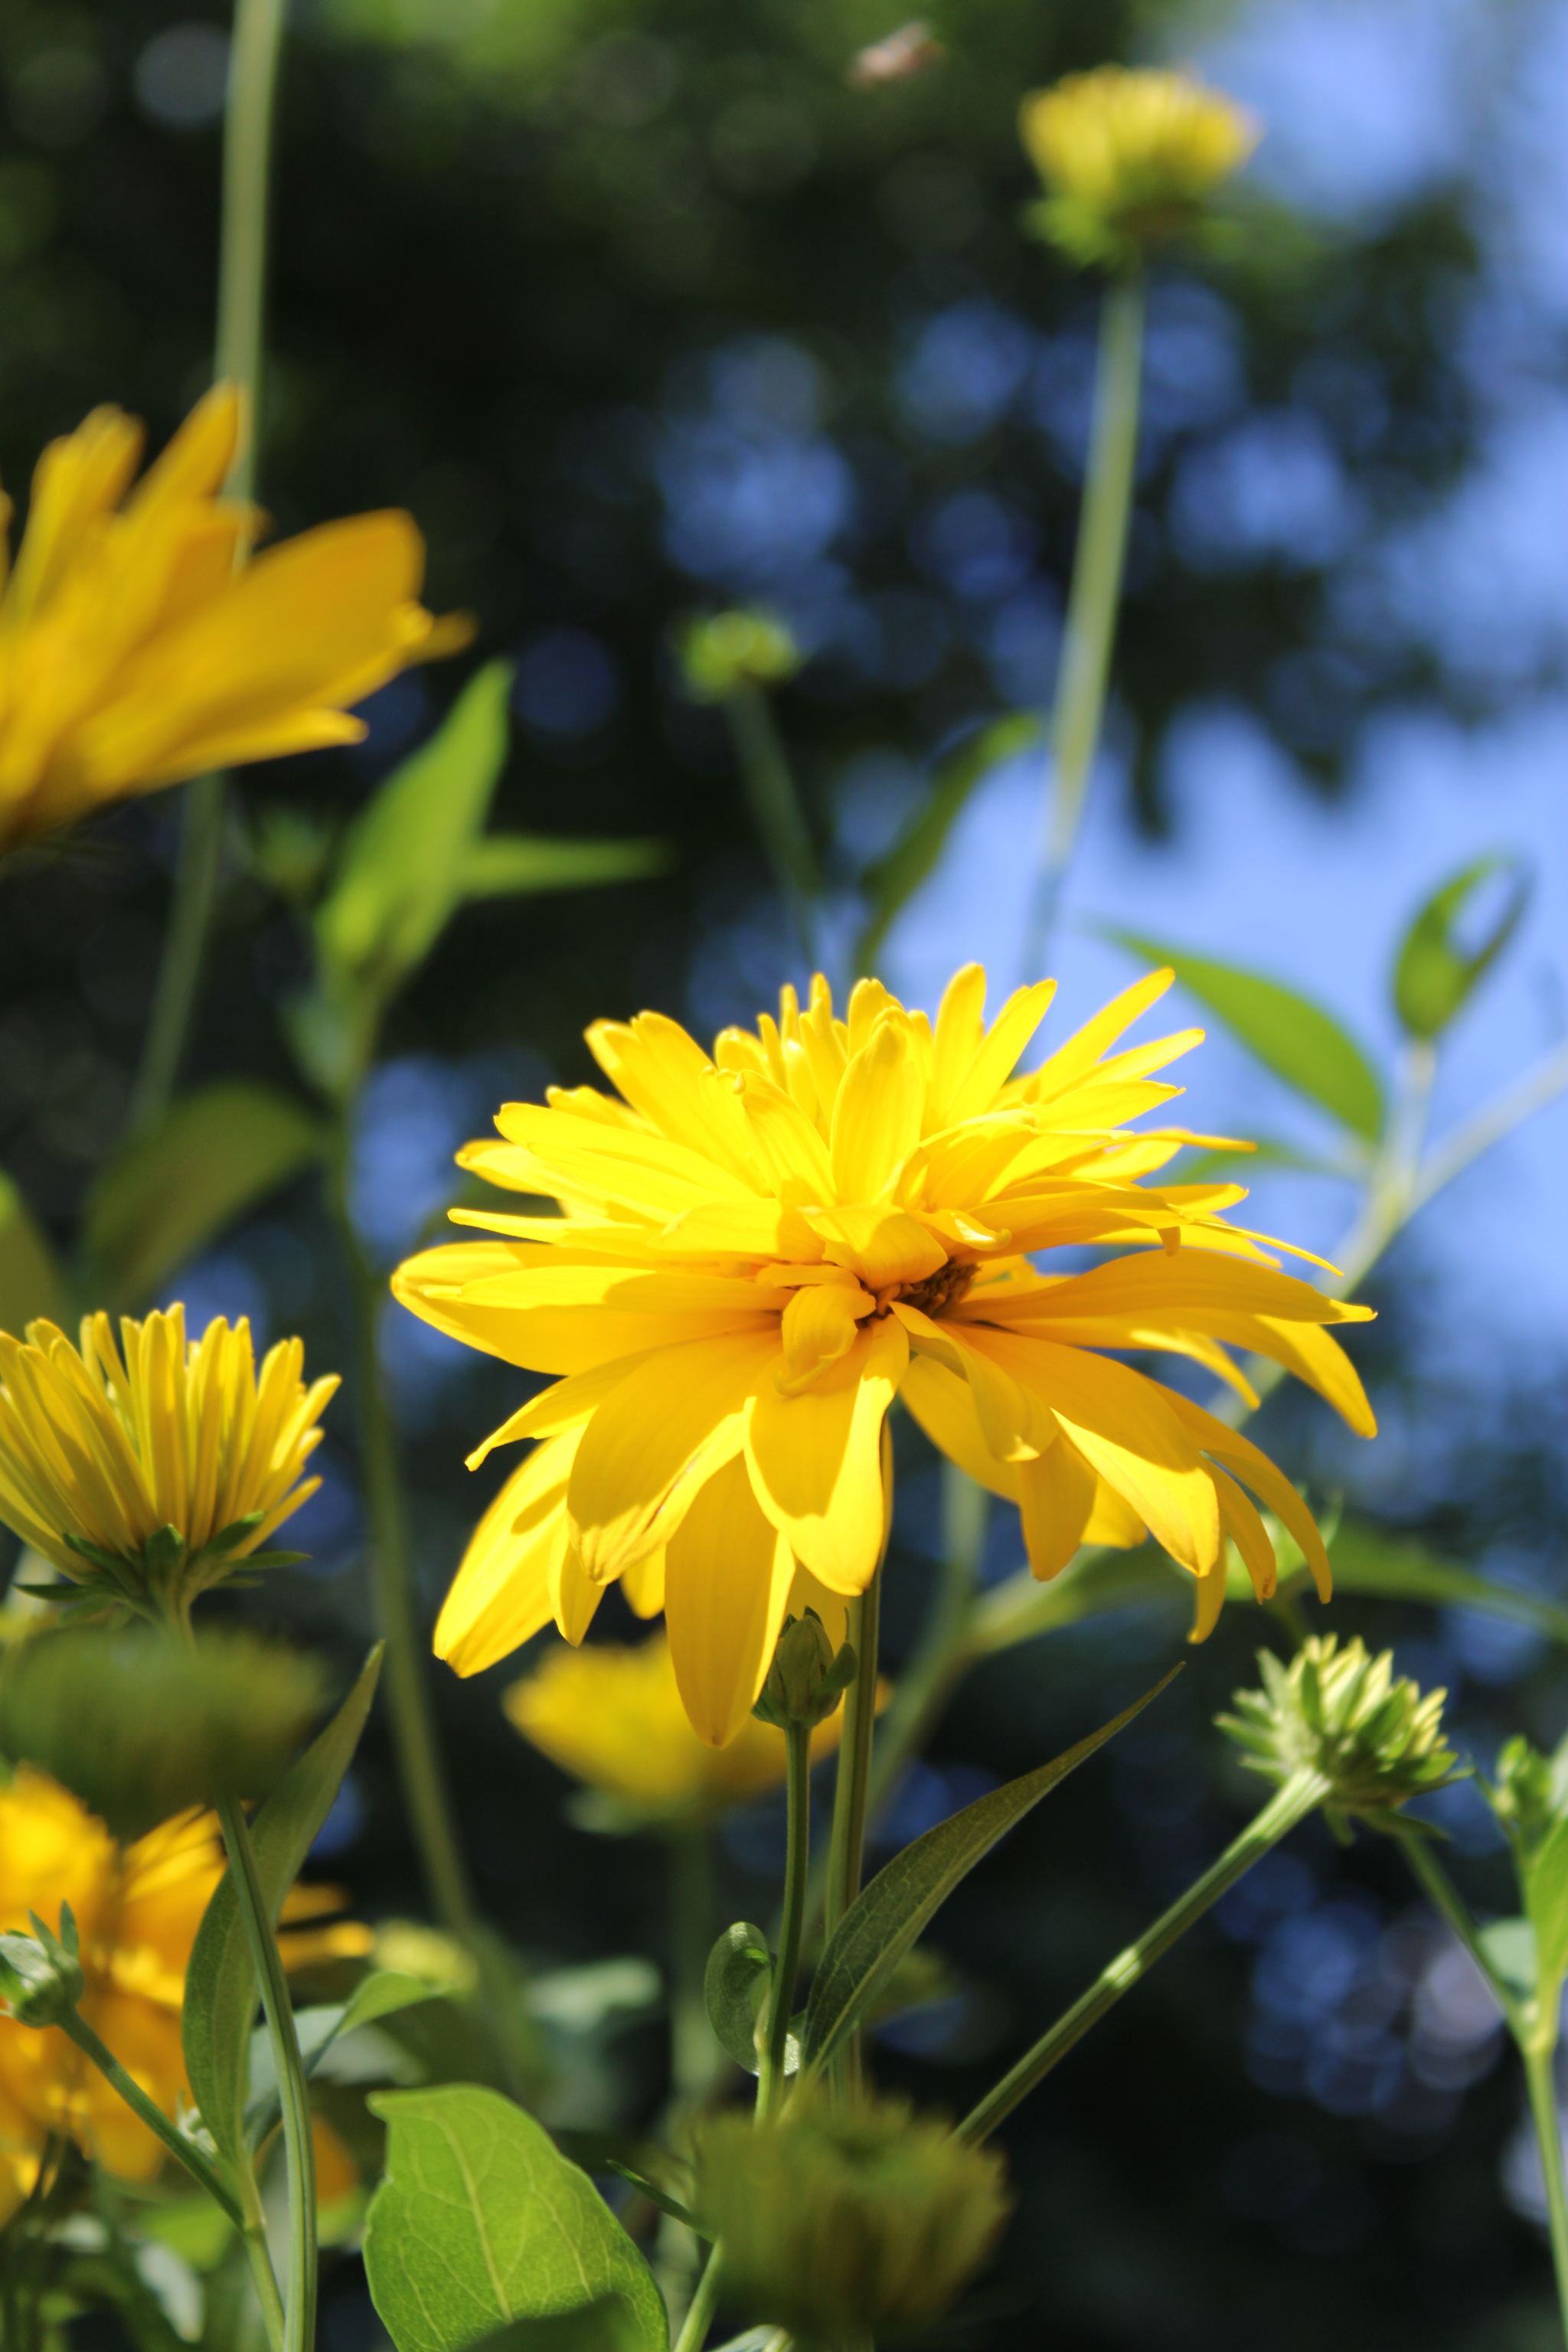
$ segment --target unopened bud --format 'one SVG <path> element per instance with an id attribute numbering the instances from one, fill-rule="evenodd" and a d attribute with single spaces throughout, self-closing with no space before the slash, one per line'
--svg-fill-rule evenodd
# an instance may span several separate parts
<path id="1" fill-rule="evenodd" d="M 804 658 L 787 625 L 763 611 L 735 609 L 689 624 L 679 639 L 678 648 L 687 690 L 697 701 L 723 702 L 743 688 L 779 683 L 795 675 Z"/>
<path id="2" fill-rule="evenodd" d="M 57 1937 L 35 1913 L 28 1913 L 36 1934 L 30 1937 L 17 1934 L 0 1935 L 0 1996 L 11 2018 L 36 2030 L 58 2024 L 62 2017 L 73 2011 L 83 1992 L 86 1979 L 79 1961 L 77 1927 L 68 1905 L 61 1905 L 61 1934 Z"/>
<path id="3" fill-rule="evenodd" d="M 847 1642 L 837 1653 L 817 1612 L 808 1607 L 802 1618 L 786 1617 L 776 1645 L 773 1660 L 752 1713 L 763 1721 L 780 1728 L 812 1728 L 833 1715 L 857 1671 L 857 1654 Z"/>
<path id="4" fill-rule="evenodd" d="M 1288 1666 L 1268 1652 L 1258 1654 L 1264 1688 L 1236 1693 L 1236 1716 L 1218 1717 L 1219 1725 L 1243 1749 L 1247 1767 L 1280 1782 L 1303 1769 L 1316 1770 L 1331 1786 L 1323 1806 L 1331 1823 L 1353 1815 L 1387 1829 L 1397 1808 L 1462 1776 L 1465 1769 L 1443 1738 L 1442 1711 L 1447 1694 L 1442 1687 L 1424 1696 L 1413 1680 L 1394 1676 L 1392 1652 L 1372 1657 L 1358 1636 L 1341 1648 L 1335 1635 L 1308 1640 Z"/>

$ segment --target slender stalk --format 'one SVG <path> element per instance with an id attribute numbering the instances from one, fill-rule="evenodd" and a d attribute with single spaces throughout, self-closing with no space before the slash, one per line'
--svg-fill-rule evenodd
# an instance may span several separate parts
<path id="1" fill-rule="evenodd" d="M 244 2231 L 244 2215 L 232 2189 L 205 2153 L 181 2131 L 125 2070 L 91 2027 L 73 2010 L 58 2018 L 59 2028 L 95 2065 L 134 2114 L 218 2205 L 237 2229 Z"/>
<path id="2" fill-rule="evenodd" d="M 845 1719 L 838 1754 L 824 1906 L 824 1935 L 829 1939 L 859 1894 L 862 1874 L 875 1712 L 882 1565 L 881 1561 L 865 1593 L 849 1605 L 848 1638 L 856 1652 L 857 1674 L 845 1699 Z M 858 2030 L 850 2032 L 829 2068 L 835 2099 L 855 2100 L 861 2087 L 861 2044 Z M 886 1475 L 890 1480 L 890 1449 L 885 1445 Z"/>
<path id="3" fill-rule="evenodd" d="M 788 905 L 805 955 L 813 955 L 811 908 L 822 889 L 818 866 L 790 764 L 764 693 L 755 686 L 742 683 L 724 702 L 745 789 L 758 835 Z"/>
<path id="4" fill-rule="evenodd" d="M 1561 2122 L 1556 2100 L 1554 2050 L 1535 2045 L 1525 2047 L 1522 2053 L 1531 2112 L 1539 2147 L 1547 2199 L 1549 2233 L 1564 2337 L 1568 2342 L 1568 2192 L 1565 2189 Z"/>
<path id="5" fill-rule="evenodd" d="M 284 2352 L 285 2314 L 269 2251 L 265 2213 L 249 2155 L 243 2155 L 237 2168 L 241 2203 L 243 2207 L 242 2237 L 247 2263 L 257 2295 L 270 2352 Z"/>
<path id="6" fill-rule="evenodd" d="M 1510 2032 L 1522 2050 L 1531 2033 L 1530 2022 L 1511 1988 L 1496 1972 L 1483 1947 L 1473 1918 L 1435 1850 L 1434 1842 L 1410 1824 L 1402 1822 L 1395 1834 L 1407 1864 L 1437 1910 L 1461 1941 L 1497 1999 Z"/>
<path id="7" fill-rule="evenodd" d="M 1136 456 L 1146 299 L 1143 275 L 1134 268 L 1115 278 L 1107 288 L 1101 316 L 1090 448 L 1050 733 L 1050 788 L 1037 891 L 1026 949 L 1026 972 L 1040 968 L 1048 951 L 1099 744 L 1121 586 Z"/>
<path id="8" fill-rule="evenodd" d="M 899 1674 L 893 1696 L 878 1728 L 868 1790 L 868 1819 L 875 1826 L 908 1760 L 922 1745 L 952 1690 L 973 1660 L 971 1622 L 989 1512 L 989 1494 L 955 1465 L 944 1459 L 942 1464 L 943 1546 L 935 1585 L 917 1648 Z"/>
<path id="9" fill-rule="evenodd" d="M 721 2244 L 715 2243 L 710 2253 L 701 2277 L 673 2347 L 673 2352 L 701 2352 L 715 2315 L 721 2282 Z"/>
<path id="10" fill-rule="evenodd" d="M 810 1732 L 806 1725 L 792 1723 L 786 1727 L 788 1825 L 783 1922 L 770 2000 L 767 2042 L 759 2074 L 756 2116 L 759 2123 L 767 2122 L 776 2111 L 784 2089 L 789 2029 L 799 1970 L 809 1864 Z"/>
<path id="11" fill-rule="evenodd" d="M 233 47 L 226 120 L 215 373 L 244 389 L 248 415 L 225 489 L 235 499 L 249 499 L 255 482 L 258 402 L 264 309 L 272 119 L 286 0 L 236 0 Z M 130 1115 L 131 1132 L 138 1135 L 157 1125 L 169 1107 L 184 1060 L 217 888 L 225 819 L 226 779 L 208 773 L 187 785 L 169 926 Z"/>
<path id="12" fill-rule="evenodd" d="M 282 2352 L 314 2352 L 317 2285 L 316 2192 L 313 2137 L 308 2088 L 283 1966 L 243 1810 L 234 1798 L 220 1798 L 217 1809 L 236 1895 L 260 1990 L 279 2095 L 287 2165 L 289 2258 Z"/>
<path id="13" fill-rule="evenodd" d="M 982 2142 L 1078 2042 L 1229 1887 L 1321 1802 L 1330 1785 L 1318 1772 L 1305 1768 L 1292 1775 L 1227 1849 L 1140 1938 L 1116 1957 L 1076 2003 L 1042 2036 L 958 2126 L 958 2137 L 971 2142 Z"/>

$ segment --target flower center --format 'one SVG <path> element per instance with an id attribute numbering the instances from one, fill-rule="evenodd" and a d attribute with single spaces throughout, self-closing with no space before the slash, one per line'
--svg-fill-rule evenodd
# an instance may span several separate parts
<path id="1" fill-rule="evenodd" d="M 904 1303 L 935 1319 L 964 1297 L 978 1270 L 973 1264 L 950 1260 L 934 1273 L 917 1283 L 904 1286 L 900 1294 Z"/>

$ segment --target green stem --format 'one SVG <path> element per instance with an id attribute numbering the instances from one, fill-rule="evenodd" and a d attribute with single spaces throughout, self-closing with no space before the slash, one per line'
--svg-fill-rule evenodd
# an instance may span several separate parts
<path id="1" fill-rule="evenodd" d="M 225 821 L 225 778 L 218 773 L 196 777 L 185 789 L 178 856 L 168 927 L 129 1117 L 130 1133 L 140 1136 L 158 1125 L 168 1110 L 180 1076 L 195 1003 L 219 876 Z"/>
<path id="2" fill-rule="evenodd" d="M 1522 2051 L 1530 2105 L 1539 2147 L 1547 2197 L 1549 2231 L 1564 2339 L 1568 2343 L 1568 2194 L 1564 2182 L 1561 2124 L 1556 2099 L 1554 2050 L 1532 2044 Z"/>
<path id="3" fill-rule="evenodd" d="M 282 2352 L 285 2334 L 285 2315 L 268 2246 L 265 2212 L 249 2155 L 242 2152 L 237 2168 L 243 2213 L 242 2241 L 265 2327 L 269 2352 Z"/>
<path id="4" fill-rule="evenodd" d="M 184 2136 L 126 2071 L 91 2027 L 74 2010 L 58 2017 L 58 2027 L 95 2065 L 135 2115 L 218 2205 L 237 2230 L 244 2230 L 244 2215 L 233 2192 L 207 2155 L 192 2140 Z"/>
<path id="5" fill-rule="evenodd" d="M 819 869 L 791 767 L 764 692 L 743 683 L 726 699 L 725 707 L 752 814 L 762 844 L 790 909 L 804 952 L 812 957 L 811 908 L 822 889 Z"/>
<path id="6" fill-rule="evenodd" d="M 809 1864 L 810 1731 L 805 1724 L 792 1723 L 785 1727 L 787 1759 L 787 1840 L 783 1924 L 770 2000 L 767 2042 L 759 2075 L 756 2114 L 759 2124 L 768 2121 L 776 2111 L 784 2089 L 788 2037 L 800 1961 Z"/>
<path id="7" fill-rule="evenodd" d="M 1498 1976 L 1481 1942 L 1474 1920 L 1438 1857 L 1432 1839 L 1402 1821 L 1394 1833 L 1408 1865 L 1440 1914 L 1459 1938 L 1497 1999 L 1510 2032 L 1522 2052 L 1531 2036 L 1531 2023 L 1511 1988 Z"/>
<path id="8" fill-rule="evenodd" d="M 881 1573 L 881 1561 L 865 1593 L 848 1604 L 848 1639 L 856 1653 L 857 1673 L 845 1699 L 845 1717 L 838 1753 L 824 1906 L 824 1938 L 830 1938 L 860 1892 L 868 1800 L 877 1683 Z M 848 2035 L 830 2068 L 835 2097 L 854 2100 L 861 2083 L 861 2048 L 858 2030 Z M 890 1449 L 884 1445 L 885 1475 L 890 1481 Z"/>
<path id="9" fill-rule="evenodd" d="M 958 2126 L 958 2137 L 972 2143 L 984 2140 L 1075 2045 L 1235 1882 L 1312 1811 L 1329 1792 L 1329 1782 L 1314 1770 L 1304 1769 L 1294 1773 L 1227 1849 L 1140 1938 L 1115 1958 L 1082 1996 L 1016 2064 Z"/>
<path id="10" fill-rule="evenodd" d="M 312 2127 L 308 2088 L 282 1961 L 244 1812 L 237 1800 L 226 1797 L 218 1800 L 217 1810 L 235 1892 L 260 1991 L 280 2101 L 287 2168 L 289 2255 L 282 2352 L 314 2352 L 317 2283 L 316 2190 Z"/>
<path id="11" fill-rule="evenodd" d="M 1133 268 L 1110 281 L 1102 308 L 1089 456 L 1050 732 L 1051 783 L 1041 863 L 1026 961 L 1026 972 L 1040 968 L 1048 952 L 1099 744 L 1121 586 L 1137 448 L 1146 287 L 1141 271 Z"/>
<path id="12" fill-rule="evenodd" d="M 701 2352 L 715 2315 L 721 2282 L 721 2246 L 716 2243 L 712 2248 L 673 2347 L 673 2352 Z"/>
<path id="13" fill-rule="evenodd" d="M 943 1546 L 934 1588 L 918 1646 L 899 1674 L 892 1698 L 879 1727 L 869 1781 L 867 1818 L 875 1825 L 910 1758 L 920 1749 L 952 1693 L 972 1662 L 971 1622 L 991 1501 L 986 1490 L 952 1462 L 942 1460 Z"/>

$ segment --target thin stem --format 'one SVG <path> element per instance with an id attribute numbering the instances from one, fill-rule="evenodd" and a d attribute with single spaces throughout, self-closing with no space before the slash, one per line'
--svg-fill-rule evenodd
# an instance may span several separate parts
<path id="1" fill-rule="evenodd" d="M 787 1758 L 787 1843 L 782 1930 L 770 2000 L 767 2042 L 759 2075 L 756 2114 L 759 2124 L 768 2121 L 776 2111 L 784 2088 L 789 2030 L 800 1963 L 809 1863 L 810 1735 L 808 1727 L 792 1722 L 785 1729 Z"/>
<path id="2" fill-rule="evenodd" d="M 714 2243 L 673 2347 L 673 2352 L 701 2352 L 716 2311 L 721 2281 L 721 2244 Z"/>
<path id="3" fill-rule="evenodd" d="M 129 1118 L 130 1133 L 140 1135 L 157 1126 L 167 1112 L 177 1084 L 190 1031 L 218 881 L 225 822 L 225 778 L 217 773 L 197 777 L 186 787 L 181 822 L 181 835 L 169 921 Z"/>
<path id="4" fill-rule="evenodd" d="M 1137 446 L 1146 290 L 1141 271 L 1131 268 L 1111 281 L 1105 294 L 1101 315 L 1089 456 L 1049 740 L 1050 794 L 1026 961 L 1026 973 L 1043 966 L 1059 910 L 1061 893 L 1079 831 L 1100 733 L 1123 573 Z"/>
<path id="5" fill-rule="evenodd" d="M 224 2211 L 237 2229 L 244 2229 L 244 2216 L 236 2196 L 209 2157 L 163 2112 L 121 2065 L 95 2031 L 73 2010 L 58 2017 L 59 2028 L 87 2056 L 136 2115 Z"/>
<path id="6" fill-rule="evenodd" d="M 1562 1045 L 1532 1069 L 1452 1130 L 1433 1151 L 1413 1187 L 1410 1214 L 1424 1206 L 1473 1162 L 1568 1087 L 1568 1045 Z"/>
<path id="7" fill-rule="evenodd" d="M 1523 2050 L 1531 2032 L 1530 2021 L 1511 1988 L 1497 1973 L 1480 1940 L 1475 1921 L 1436 1853 L 1432 1838 L 1422 1835 L 1414 1825 L 1401 1822 L 1395 1833 L 1405 1861 L 1439 1913 L 1461 1941 L 1497 2000 L 1514 2039 Z"/>
<path id="8" fill-rule="evenodd" d="M 236 1895 L 260 1990 L 280 2102 L 287 2165 L 289 2258 L 282 2352 L 314 2352 L 317 2284 L 316 2192 L 312 2125 L 307 2084 L 282 1961 L 244 1812 L 236 1799 L 219 1799 L 217 1809 Z"/>
<path id="9" fill-rule="evenodd" d="M 821 889 L 820 873 L 793 772 L 765 694 L 754 686 L 742 684 L 726 698 L 725 707 L 752 817 L 763 845 L 790 909 L 803 950 L 809 960 L 813 952 L 811 908 Z"/>
<path id="10" fill-rule="evenodd" d="M 284 2352 L 285 2314 L 269 2251 L 264 2209 L 248 2153 L 242 2153 L 237 2168 L 243 2213 L 242 2236 L 247 2260 L 263 2318 L 269 2352 Z"/>
<path id="11" fill-rule="evenodd" d="M 1539 2147 L 1547 2200 L 1549 2231 L 1564 2339 L 1568 2342 L 1568 2193 L 1565 2189 L 1561 2123 L 1556 2099 L 1554 2050 L 1532 2045 L 1522 2052 L 1531 2111 Z"/>
<path id="12" fill-rule="evenodd" d="M 955 1685 L 972 1662 L 971 1624 L 991 1500 L 986 1491 L 950 1460 L 942 1462 L 943 1546 L 936 1580 L 918 1646 L 898 1675 L 893 1697 L 878 1727 L 868 1800 L 868 1821 L 875 1826 L 910 1757 L 921 1748 Z"/>
<path id="13" fill-rule="evenodd" d="M 1140 1938 L 1116 1957 L 1076 2003 L 1042 2036 L 958 2126 L 958 2137 L 976 2144 L 985 2138 L 1078 2042 L 1229 1887 L 1321 1802 L 1330 1784 L 1316 1771 L 1305 1769 L 1292 1775 L 1227 1849 Z"/>

